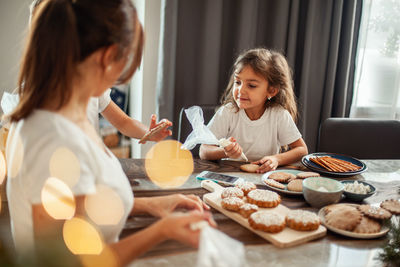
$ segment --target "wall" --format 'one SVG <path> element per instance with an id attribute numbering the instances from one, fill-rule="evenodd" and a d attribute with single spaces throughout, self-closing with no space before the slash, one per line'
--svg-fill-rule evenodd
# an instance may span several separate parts
<path id="1" fill-rule="evenodd" d="M 18 71 L 19 71 L 19 64 L 25 36 L 29 18 L 29 5 L 32 0 L 0 0 L 0 41 L 1 45 L 0 54 L 0 98 L 5 90 L 10 92 L 16 88 Z"/>

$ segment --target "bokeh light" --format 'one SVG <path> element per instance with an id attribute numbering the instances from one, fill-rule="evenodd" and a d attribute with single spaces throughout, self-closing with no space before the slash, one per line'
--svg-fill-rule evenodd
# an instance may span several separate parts
<path id="1" fill-rule="evenodd" d="M 98 255 L 102 252 L 103 248 L 103 242 L 101 237 L 97 230 L 88 222 L 81 218 L 75 217 L 70 220 L 65 221 L 63 228 L 63 235 L 64 241 L 69 250 L 74 254 L 79 255 L 83 254 L 92 255 Z"/>
<path id="2" fill-rule="evenodd" d="M 6 163 L 3 153 L 3 152 L 0 151 L 0 185 L 4 182 L 6 175 L 7 170 Z"/>
<path id="3" fill-rule="evenodd" d="M 109 246 L 105 245 L 102 251 L 99 255 L 80 255 L 80 259 L 83 267 L 116 267 L 120 266 L 118 258 L 115 253 Z"/>
<path id="4" fill-rule="evenodd" d="M 51 177 L 56 177 L 63 181 L 71 188 L 78 182 L 80 175 L 80 164 L 78 159 L 76 155 L 69 149 L 65 147 L 59 147 L 53 154 L 50 159 L 49 168 Z"/>
<path id="5" fill-rule="evenodd" d="M 76 207 L 75 200 L 72 192 L 68 186 L 62 181 L 53 177 L 51 177 L 46 180 L 41 192 L 41 197 L 42 203 L 46 211 L 49 215 L 55 219 L 70 219 L 74 216 Z"/>
<path id="6" fill-rule="evenodd" d="M 100 184 L 96 186 L 96 193 L 86 195 L 85 200 L 85 209 L 88 215 L 96 224 L 101 225 L 115 225 L 119 223 L 122 218 L 124 214 L 124 206 L 122 201 L 120 197 L 114 190 L 109 187 L 105 185 Z"/>
<path id="7" fill-rule="evenodd" d="M 180 148 L 182 144 L 180 142 L 173 140 L 167 140 L 156 143 L 146 154 L 145 167 L 147 175 L 152 182 L 162 188 L 175 188 L 184 184 L 187 180 L 193 171 L 194 164 L 191 152 Z"/>
<path id="8" fill-rule="evenodd" d="M 21 137 L 17 134 L 15 134 L 10 138 L 12 138 L 8 143 L 8 144 L 6 148 L 6 154 L 8 170 L 8 177 L 9 177 L 13 178 L 17 176 L 21 168 L 24 157 L 24 149 Z M 11 150 L 13 152 L 13 156 L 11 159 L 11 154 L 10 156 Z"/>

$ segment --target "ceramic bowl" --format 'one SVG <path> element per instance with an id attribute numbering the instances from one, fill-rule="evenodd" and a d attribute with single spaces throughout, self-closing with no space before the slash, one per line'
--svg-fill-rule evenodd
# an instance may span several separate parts
<path id="1" fill-rule="evenodd" d="M 342 197 L 342 194 L 344 190 L 344 185 L 338 181 L 329 178 L 321 177 L 313 177 L 303 180 L 303 194 L 306 201 L 313 207 L 320 208 L 327 205 L 336 203 L 340 201 Z"/>
<path id="2" fill-rule="evenodd" d="M 376 188 L 372 185 L 368 183 L 363 181 L 353 180 L 347 180 L 340 182 L 344 185 L 348 184 L 353 183 L 356 181 L 366 186 L 367 185 L 369 186 L 371 190 L 369 193 L 363 194 L 354 193 L 344 190 L 343 193 L 349 201 L 350 200 L 360 202 L 367 198 L 371 196 L 376 193 Z"/>

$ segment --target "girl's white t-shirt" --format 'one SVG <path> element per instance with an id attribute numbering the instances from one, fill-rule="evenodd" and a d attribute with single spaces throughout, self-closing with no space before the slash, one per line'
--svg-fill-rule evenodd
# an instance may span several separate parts
<path id="1" fill-rule="evenodd" d="M 266 109 L 262 116 L 257 120 L 250 120 L 246 113 L 243 109 L 236 110 L 233 105 L 230 103 L 219 108 L 215 115 L 208 124 L 209 129 L 213 132 L 217 139 L 234 137 L 242 148 L 244 153 L 250 161 L 255 161 L 260 159 L 265 156 L 278 154 L 281 146 L 287 145 L 301 138 L 301 135 L 289 112 L 281 106 L 277 106 Z"/>
<path id="2" fill-rule="evenodd" d="M 101 96 L 97 97 L 91 97 L 88 104 L 87 109 L 87 114 L 88 118 L 91 123 L 95 128 L 98 133 L 99 133 L 99 113 L 103 112 L 109 104 L 111 101 L 110 92 L 111 94 L 111 89 L 107 89 Z"/>
<path id="3" fill-rule="evenodd" d="M 29 117 L 12 124 L 7 140 L 6 155 L 8 169 L 7 192 L 11 220 L 12 234 L 17 252 L 31 251 L 34 247 L 34 234 L 32 214 L 32 205 L 42 204 L 41 193 L 47 179 L 56 175 L 66 177 L 56 177 L 67 184 L 75 196 L 87 195 L 95 193 L 97 188 L 106 187 L 118 195 L 123 204 L 123 213 L 119 221 L 113 225 L 94 225 L 99 229 L 106 243 L 117 242 L 127 218 L 133 206 L 133 193 L 129 182 L 117 158 L 104 146 L 104 150 L 96 144 L 75 124 L 66 118 L 56 113 L 43 110 L 35 110 Z M 78 170 L 72 180 L 68 168 Z"/>

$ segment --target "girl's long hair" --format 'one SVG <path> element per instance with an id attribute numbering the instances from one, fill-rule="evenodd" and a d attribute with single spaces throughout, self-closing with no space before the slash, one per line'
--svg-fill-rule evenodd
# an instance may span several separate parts
<path id="1" fill-rule="evenodd" d="M 133 55 L 118 82 L 123 83 L 127 82 L 140 64 L 142 54 L 144 38 L 142 27 L 137 16 L 136 10 L 130 0 L 45 0 L 36 6 L 30 27 L 26 45 L 23 54 L 18 81 L 18 92 L 20 99 L 19 104 L 10 116 L 11 121 L 17 121 L 30 115 L 33 110 L 41 108 L 50 101 L 55 101 L 57 110 L 63 107 L 70 99 L 72 91 L 72 80 L 77 74 L 77 65 L 98 49 L 117 44 L 118 50 L 115 60 Z"/>
<path id="2" fill-rule="evenodd" d="M 297 106 L 293 86 L 292 73 L 286 59 L 281 53 L 263 48 L 257 48 L 248 50 L 240 54 L 233 65 L 233 70 L 227 87 L 221 99 L 222 104 L 232 103 L 237 109 L 239 109 L 233 97 L 234 79 L 235 73 L 240 73 L 244 67 L 248 66 L 251 67 L 254 72 L 263 77 L 268 82 L 269 86 L 278 89 L 278 93 L 271 100 L 267 100 L 265 104 L 267 108 L 274 106 L 279 105 L 286 109 L 291 115 L 294 121 L 297 121 Z"/>

